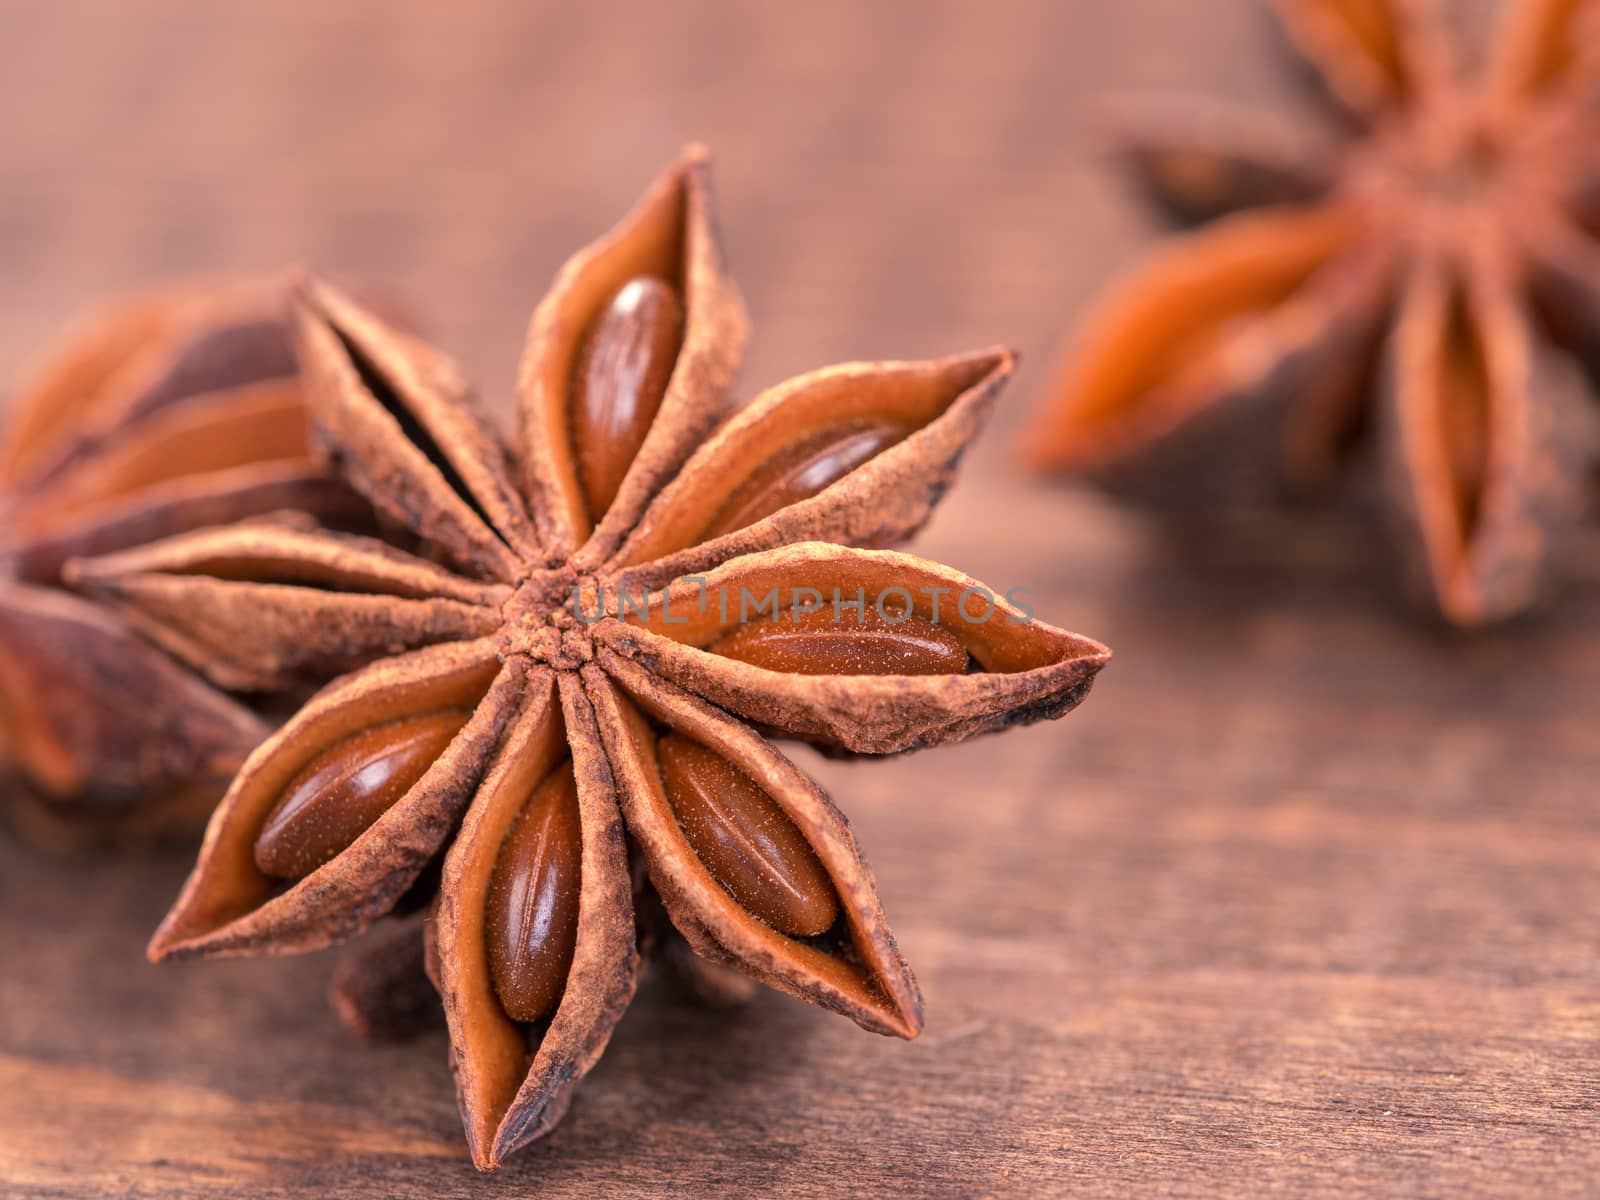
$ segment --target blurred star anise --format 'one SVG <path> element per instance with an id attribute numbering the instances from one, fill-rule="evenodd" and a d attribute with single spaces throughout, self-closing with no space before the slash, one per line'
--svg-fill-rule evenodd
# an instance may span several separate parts
<path id="1" fill-rule="evenodd" d="M 1425 0 L 1275 0 L 1289 34 L 1357 126 L 1350 139 L 1293 133 L 1212 105 L 1148 113 L 1129 128 L 1126 157 L 1143 181 L 1182 216 L 1215 222 L 1162 248 L 1108 293 L 1086 318 L 1028 440 L 1028 454 L 1042 470 L 1079 472 L 1144 501 L 1200 508 L 1326 482 L 1358 462 L 1373 466 L 1377 495 L 1420 594 L 1450 622 L 1469 627 L 1517 613 L 1535 601 L 1552 546 L 1577 513 L 1596 448 L 1593 384 L 1600 376 L 1600 130 L 1595 114 L 1600 4 L 1590 0 L 1507 0 L 1480 71 L 1465 70 L 1441 5 Z"/>
<path id="2" fill-rule="evenodd" d="M 641 939 L 658 904 L 695 952 L 887 1034 L 912 1038 L 921 1028 L 921 996 L 884 920 L 872 878 L 843 815 L 761 731 L 848 752 L 888 754 L 1064 714 L 1079 702 L 1109 653 L 1098 644 L 1043 624 L 954 570 L 886 549 L 923 525 L 1013 367 L 1004 349 L 926 363 L 837 366 L 782 384 L 724 420 L 747 323 L 716 239 L 707 164 L 696 150 L 665 175 L 613 232 L 570 261 L 534 315 L 518 384 L 520 448 L 509 450 L 479 415 L 455 366 L 320 282 L 301 285 L 294 321 L 314 425 L 343 476 L 426 547 L 426 559 L 368 540 L 287 527 L 245 526 L 202 532 L 76 566 L 77 580 L 134 616 L 180 656 L 229 686 L 270 686 L 312 664 L 367 663 L 319 693 L 248 761 L 214 817 L 194 873 L 150 946 L 153 958 L 302 951 L 347 938 L 420 889 L 437 889 L 428 924 L 428 963 L 446 1012 L 461 1106 L 474 1162 L 486 1170 L 557 1123 L 634 992 Z M 703 993 L 733 995 L 706 973 Z M 359 1010 L 367 988 L 339 993 Z"/>
<path id="3" fill-rule="evenodd" d="M 115 613 L 63 590 L 60 567 L 73 555 L 104 553 L 194 528 L 290 509 L 334 519 L 365 508 L 351 490 L 330 480 L 312 461 L 281 288 L 243 284 L 176 288 L 128 298 L 78 324 L 14 395 L 0 442 L 0 758 L 7 820 L 32 839 L 72 845 L 199 828 L 228 779 L 269 730 L 256 715 L 140 639 Z"/>

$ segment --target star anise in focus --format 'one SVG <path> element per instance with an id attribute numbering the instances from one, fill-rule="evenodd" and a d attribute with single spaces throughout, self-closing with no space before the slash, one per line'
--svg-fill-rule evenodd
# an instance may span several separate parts
<path id="1" fill-rule="evenodd" d="M 1114 287 L 1085 318 L 1026 448 L 1038 468 L 1086 474 L 1127 495 L 1196 509 L 1324 483 L 1339 474 L 1369 478 L 1419 593 L 1451 623 L 1474 626 L 1519 612 L 1535 601 L 1553 544 L 1579 512 L 1596 447 L 1592 389 L 1600 374 L 1600 130 L 1595 114 L 1600 4 L 1590 0 L 1507 0 L 1481 71 L 1464 71 L 1441 6 L 1422 0 L 1275 0 L 1288 33 L 1356 123 L 1350 138 L 1297 135 L 1224 110 L 1187 106 L 1180 120 L 1141 120 L 1126 156 L 1143 181 L 1182 215 L 1214 222 L 1165 246 Z"/>
<path id="2" fill-rule="evenodd" d="M 5 817 L 33 840 L 72 845 L 199 828 L 229 777 L 269 730 L 253 713 L 142 640 L 114 613 L 64 590 L 60 567 L 71 556 L 104 553 L 190 529 L 291 509 L 335 520 L 365 508 L 351 490 L 329 479 L 312 459 L 280 287 L 243 284 L 174 288 L 127 298 L 84 320 L 46 357 L 13 397 L 0 447 L 0 768 L 5 774 Z"/>
<path id="3" fill-rule="evenodd" d="M 520 446 L 509 450 L 479 415 L 455 366 L 320 282 L 300 285 L 294 323 L 314 426 L 344 478 L 425 547 L 421 558 L 376 541 L 276 525 L 210 530 L 75 566 L 76 580 L 129 613 L 180 656 L 228 686 L 269 687 L 310 667 L 365 663 L 317 695 L 247 762 L 215 815 L 195 870 L 150 947 L 153 958 L 304 951 L 348 938 L 421 889 L 434 889 L 427 960 L 447 1017 L 461 1107 L 473 1158 L 485 1170 L 555 1125 L 633 994 L 639 959 L 630 847 L 648 874 L 640 904 L 661 906 L 693 951 L 887 1034 L 911 1038 L 921 1029 L 921 996 L 886 926 L 871 876 L 842 814 L 765 735 L 799 738 L 842 752 L 887 754 L 1062 715 L 1080 701 L 1108 654 L 1099 644 L 1045 625 L 951 569 L 886 549 L 923 525 L 1013 367 L 1004 349 L 935 361 L 837 366 L 784 383 L 727 417 L 730 384 L 747 335 L 743 306 L 722 265 L 704 156 L 692 150 L 614 231 L 569 262 L 533 316 L 518 387 Z"/>

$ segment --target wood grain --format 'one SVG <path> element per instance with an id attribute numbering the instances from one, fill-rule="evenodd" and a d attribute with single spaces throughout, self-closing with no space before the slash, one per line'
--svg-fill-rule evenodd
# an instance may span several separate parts
<path id="1" fill-rule="evenodd" d="M 412 3 L 42 5 L 0 0 L 0 371 L 8 375 L 73 308 L 105 292 L 175 272 L 272 268 L 291 259 L 410 286 L 426 324 L 502 400 L 528 313 L 561 257 L 610 221 L 683 139 L 701 136 L 716 148 L 732 258 L 757 323 L 746 391 L 828 360 L 933 354 L 1006 339 L 1030 359 L 1000 420 L 919 548 L 1001 588 L 1028 586 L 1040 615 L 1109 642 L 1119 655 L 1081 711 L 1062 723 L 886 763 L 813 765 L 858 826 L 900 941 L 928 993 L 928 1032 L 911 1045 L 880 1039 L 775 994 L 734 1015 L 705 1012 L 647 985 L 563 1127 L 494 1178 L 478 1178 L 466 1158 L 440 1034 L 379 1049 L 348 1041 L 322 1003 L 331 958 L 146 966 L 141 946 L 180 884 L 186 857 L 53 864 L 0 848 L 0 1191 L 23 1196 L 953 1195 L 1586 1195 L 1600 1186 L 1600 836 L 1594 782 L 1600 738 L 1600 545 L 1573 548 L 1567 588 L 1541 618 L 1476 640 L 1439 634 L 1396 605 L 1376 539 L 1335 518 L 1263 518 L 1222 538 L 1160 532 L 1090 496 L 1016 480 L 1005 446 L 1061 328 L 1100 280 L 1148 237 L 1148 225 L 1092 154 L 1087 99 L 1109 88 L 1154 87 L 1298 104 L 1255 3 L 1170 0 L 772 5 Z"/>

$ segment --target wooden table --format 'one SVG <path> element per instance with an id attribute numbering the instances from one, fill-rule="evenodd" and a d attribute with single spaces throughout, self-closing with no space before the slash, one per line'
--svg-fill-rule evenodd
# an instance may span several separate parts
<path id="1" fill-rule="evenodd" d="M 1600 546 L 1572 550 L 1566 590 L 1541 619 L 1477 639 L 1441 635 L 1396 605 L 1376 539 L 1333 520 L 1257 520 L 1221 542 L 1176 541 L 1082 493 L 1038 490 L 1013 477 L 1007 447 L 1060 329 L 1102 278 L 1149 237 L 1148 225 L 1092 154 L 1084 104 L 1109 87 L 1167 87 L 1298 104 L 1254 3 L 1138 2 L 618 6 L 363 4 L 197 6 L 166 0 L 86 7 L 0 0 L 0 360 L 7 374 L 78 304 L 114 288 L 185 270 L 264 269 L 295 259 L 409 286 L 432 333 L 503 395 L 527 315 L 561 257 L 609 222 L 683 139 L 702 136 L 717 149 L 731 255 L 756 319 L 751 387 L 838 358 L 922 355 L 1009 339 L 1030 359 L 1002 416 L 919 548 L 1000 587 L 1030 586 L 1041 615 L 1111 643 L 1118 656 L 1082 710 L 1064 722 L 890 762 L 816 768 L 858 826 L 900 941 L 928 993 L 927 1033 L 911 1045 L 883 1040 L 775 994 L 732 1016 L 701 1011 L 647 985 L 558 1133 L 486 1180 L 466 1160 L 441 1034 L 378 1049 L 347 1040 L 322 1004 L 331 958 L 147 967 L 141 947 L 183 877 L 185 855 L 59 865 L 0 849 L 0 1189 L 9 1195 L 216 1196 L 775 1194 L 1592 1194 L 1600 1185 L 1600 831 L 1593 780 L 1600 742 Z"/>

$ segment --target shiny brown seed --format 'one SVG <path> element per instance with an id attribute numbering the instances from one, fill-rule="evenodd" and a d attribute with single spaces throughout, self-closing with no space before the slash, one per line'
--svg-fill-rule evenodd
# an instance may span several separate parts
<path id="1" fill-rule="evenodd" d="M 888 421 L 874 421 L 825 431 L 790 448 L 764 464 L 727 499 L 701 536 L 704 541 L 747 527 L 788 506 L 814 496 L 889 447 L 903 440 L 912 430 L 906 425 Z"/>
<path id="2" fill-rule="evenodd" d="M 685 310 L 674 287 L 657 277 L 639 276 L 624 285 L 595 322 L 575 362 L 572 431 L 579 475 L 592 517 L 598 519 L 610 506 L 653 421 L 664 396 L 681 346 L 685 323 Z"/>
<path id="3" fill-rule="evenodd" d="M 780 932 L 797 937 L 815 936 L 832 927 L 838 914 L 837 892 L 825 869 L 792 821 L 756 783 L 720 755 L 683 735 L 669 734 L 658 743 L 658 758 L 668 799 L 697 855 L 734 899 Z"/>
<path id="4" fill-rule="evenodd" d="M 574 771 L 568 762 L 536 788 L 499 853 L 490 884 L 485 930 L 491 979 L 503 1009 L 516 1021 L 535 1022 L 554 1010 L 564 990 L 574 953 L 578 923 L 582 848 L 580 813 Z"/>
<path id="5" fill-rule="evenodd" d="M 292 780 L 263 823 L 254 846 L 255 863 L 266 875 L 289 880 L 302 879 L 346 849 L 421 778 L 465 723 L 468 714 L 454 709 L 390 722 L 358 733 L 320 752 Z"/>
<path id="6" fill-rule="evenodd" d="M 808 675 L 913 675 L 966 674 L 970 660 L 966 649 L 954 635 L 940 625 L 911 613 L 891 622 L 870 601 L 861 615 L 853 609 L 842 609 L 836 614 L 831 602 L 814 612 L 799 614 L 785 611 L 778 621 L 750 621 L 707 647 L 711 652 L 769 670 Z"/>
<path id="7" fill-rule="evenodd" d="M 1472 538 L 1487 481 L 1493 387 L 1483 345 L 1464 294 L 1458 290 L 1452 297 L 1441 356 L 1436 396 L 1438 418 L 1452 477 L 1460 537 L 1464 543 Z"/>

